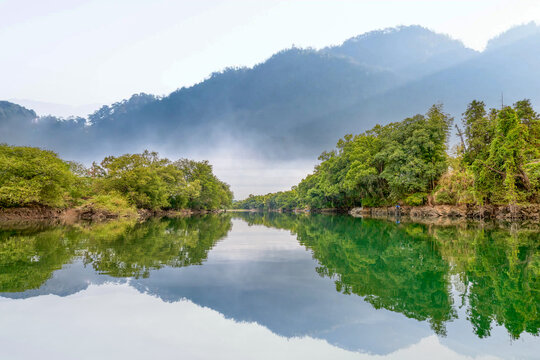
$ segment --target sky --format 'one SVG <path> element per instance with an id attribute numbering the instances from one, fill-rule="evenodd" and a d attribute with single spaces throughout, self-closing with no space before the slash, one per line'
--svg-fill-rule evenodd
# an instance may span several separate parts
<path id="1" fill-rule="evenodd" d="M 481 51 L 489 39 L 514 25 L 540 20 L 540 1 L 519 0 L 505 1 L 484 0 L 420 1 L 320 1 L 291 0 L 287 1 L 207 0 L 193 1 L 91 0 L 0 0 L 0 42 L 2 50 L 0 62 L 0 100 L 14 99 L 48 109 L 86 114 L 93 107 L 118 101 L 140 92 L 165 95 L 178 88 L 200 82 L 213 72 L 229 66 L 250 66 L 263 61 L 277 51 L 293 46 L 318 48 L 339 43 L 353 36 L 373 30 L 400 25 L 419 24 L 463 41 L 467 46 Z M 46 108 L 47 103 L 60 105 Z"/>

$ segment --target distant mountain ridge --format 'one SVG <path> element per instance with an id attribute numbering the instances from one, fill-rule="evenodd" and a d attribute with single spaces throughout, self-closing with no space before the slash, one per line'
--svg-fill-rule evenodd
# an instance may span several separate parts
<path id="1" fill-rule="evenodd" d="M 257 153 L 261 157 L 278 159 L 313 158 L 324 149 L 333 147 L 337 139 L 347 133 L 364 131 L 377 123 L 386 123 L 424 112 L 432 103 L 443 102 L 446 111 L 458 118 L 472 99 L 485 100 L 489 106 L 499 106 L 502 92 L 507 103 L 529 97 L 535 105 L 540 104 L 540 27 L 533 23 L 507 31 L 491 41 L 485 51 L 477 52 L 465 47 L 461 42 L 418 26 L 400 27 L 370 32 L 350 39 L 339 45 L 318 50 L 294 48 L 282 51 L 252 68 L 227 69 L 213 74 L 207 80 L 188 88 L 182 88 L 163 98 L 139 93 L 126 100 L 101 108 L 86 118 L 63 120 L 53 117 L 37 117 L 35 112 L 7 102 L 0 102 L 0 142 L 40 146 L 55 150 L 65 157 L 81 160 L 97 159 L 106 154 L 139 151 L 146 147 L 170 153 L 182 154 L 194 149 L 217 150 L 233 145 Z"/>
<path id="2" fill-rule="evenodd" d="M 73 105 L 61 104 L 23 99 L 7 99 L 7 101 L 14 103 L 33 110 L 40 116 L 48 116 L 50 115 L 58 117 L 70 117 L 85 116 L 96 111 L 103 104 L 95 104 Z"/>
<path id="3" fill-rule="evenodd" d="M 430 73 L 444 69 L 464 61 L 474 56 L 477 52 L 464 46 L 460 41 L 452 39 L 446 35 L 438 34 L 419 26 L 400 27 L 374 31 L 346 40 L 342 45 L 322 49 L 324 51 L 336 55 L 341 55 L 353 59 L 359 63 L 374 67 L 380 67 L 387 70 L 396 72 L 409 79 L 424 76 Z"/>

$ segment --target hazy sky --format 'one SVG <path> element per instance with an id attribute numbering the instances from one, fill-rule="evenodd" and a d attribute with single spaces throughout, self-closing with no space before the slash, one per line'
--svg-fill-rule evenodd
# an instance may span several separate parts
<path id="1" fill-rule="evenodd" d="M 540 23 L 540 1 L 519 0 L 505 1 L 430 1 L 305 1 L 252 1 L 233 0 L 227 1 L 91 0 L 0 0 L 0 99 L 26 99 L 72 105 L 110 103 L 128 97 L 135 92 L 146 92 L 161 95 L 202 80 L 212 72 L 228 66 L 251 66 L 262 61 L 277 51 L 292 45 L 317 48 L 339 43 L 348 38 L 371 30 L 399 25 L 419 24 L 461 40 L 469 47 L 482 50 L 488 39 L 514 25 L 535 20 Z"/>

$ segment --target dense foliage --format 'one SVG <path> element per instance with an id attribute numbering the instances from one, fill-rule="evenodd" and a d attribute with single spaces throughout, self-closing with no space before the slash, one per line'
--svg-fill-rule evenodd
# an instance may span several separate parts
<path id="1" fill-rule="evenodd" d="M 199 162 L 183 159 L 173 162 L 167 159 L 159 157 L 157 153 L 146 151 L 140 154 L 128 154 L 116 157 L 112 156 L 106 157 L 99 165 L 95 163 L 88 169 L 80 164 L 63 161 L 53 152 L 35 148 L 0 145 L 0 207 L 16 207 L 30 205 L 41 205 L 58 207 L 82 205 L 113 212 L 134 213 L 134 208 L 155 209 L 182 209 L 186 208 L 211 210 L 228 207 L 232 200 L 232 194 L 228 185 L 219 180 L 212 172 L 212 166 L 206 161 Z"/>
<path id="2" fill-rule="evenodd" d="M 233 205 L 238 208 L 277 210 L 289 210 L 295 208 L 349 208 L 355 206 L 386 206 L 398 203 L 406 205 L 443 204 L 503 204 L 536 203 L 540 201 L 540 116 L 533 109 L 529 100 L 522 100 L 510 107 L 486 110 L 484 102 L 472 101 L 463 115 L 463 129 L 456 127 L 462 143 L 455 147 L 454 156 L 449 156 L 447 146 L 453 119 L 444 113 L 441 105 L 433 105 L 425 115 L 420 115 L 383 126 L 378 125 L 370 130 L 355 136 L 347 135 L 338 142 L 335 150 L 322 153 L 314 172 L 289 191 L 250 197 Z"/>
<path id="3" fill-rule="evenodd" d="M 216 209 L 230 206 L 233 196 L 228 185 L 221 181 L 213 174 L 211 165 L 206 161 L 199 162 L 187 159 L 180 159 L 173 164 L 182 174 L 184 181 L 191 186 L 188 193 L 181 197 L 177 197 L 173 199 L 174 201 L 173 205 L 177 207 L 187 207 L 193 209 Z"/>
<path id="4" fill-rule="evenodd" d="M 11 147 L 0 143 L 0 207 L 19 206 L 31 203 L 38 203 L 51 206 L 63 206 L 75 182 L 75 176 L 70 170 L 69 164 L 59 159 L 55 153 L 34 148 L 26 147 Z"/>

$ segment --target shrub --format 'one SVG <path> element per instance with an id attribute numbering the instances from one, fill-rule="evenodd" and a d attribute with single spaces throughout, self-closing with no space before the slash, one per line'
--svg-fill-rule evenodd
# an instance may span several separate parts
<path id="1" fill-rule="evenodd" d="M 525 165 L 525 172 L 528 177 L 530 182 L 531 190 L 529 193 L 529 201 L 533 202 L 536 201 L 536 202 L 540 201 L 540 160 L 535 160 Z"/>
<path id="2" fill-rule="evenodd" d="M 474 176 L 472 172 L 463 169 L 461 170 L 455 170 L 445 173 L 440 179 L 437 187 L 434 193 L 434 196 L 436 204 L 456 205 L 457 204 L 471 204 L 476 203 L 474 193 Z"/>
<path id="3" fill-rule="evenodd" d="M 427 193 L 423 193 L 419 192 L 421 193 L 415 193 L 408 196 L 404 201 L 405 204 L 411 206 L 419 206 L 425 204 L 425 203 L 427 199 Z"/>
<path id="4" fill-rule="evenodd" d="M 80 208 L 88 208 L 113 214 L 123 217 L 127 217 L 136 216 L 137 212 L 134 206 L 130 205 L 127 199 L 121 195 L 113 192 L 114 193 L 96 195 L 89 199 L 84 201 Z"/>

